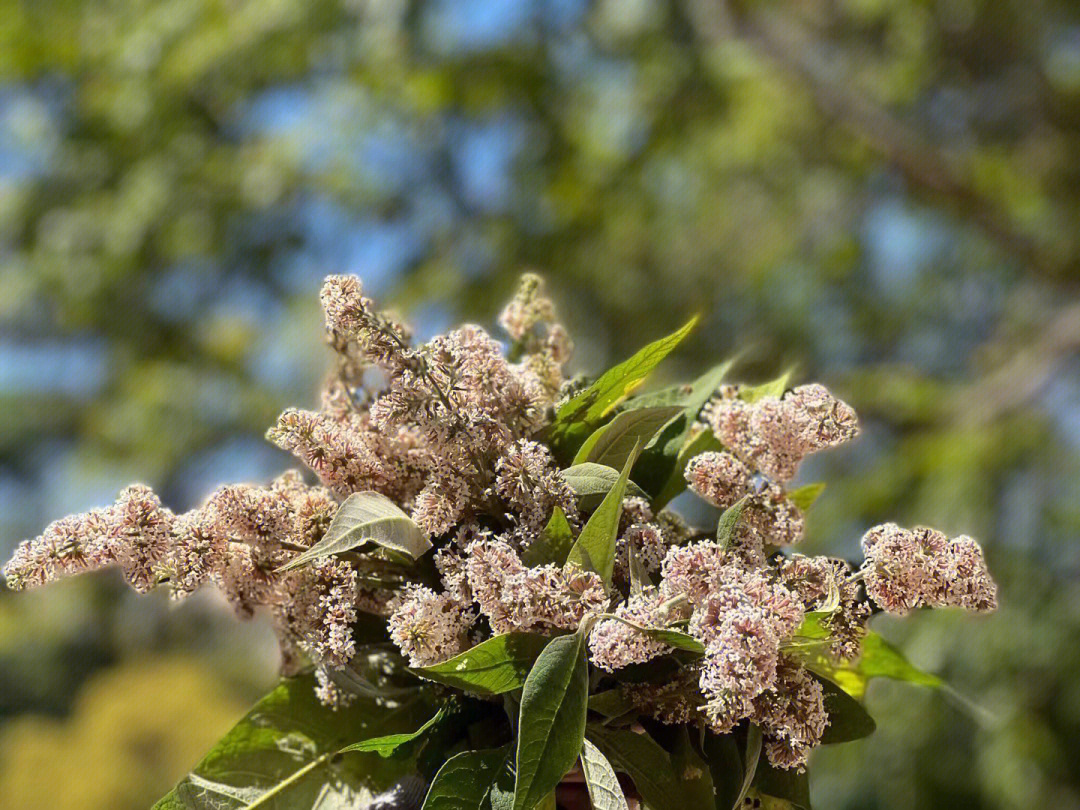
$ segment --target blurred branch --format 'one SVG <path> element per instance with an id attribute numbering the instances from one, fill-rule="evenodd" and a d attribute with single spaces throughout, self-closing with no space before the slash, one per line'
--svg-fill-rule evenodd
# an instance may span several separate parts
<path id="1" fill-rule="evenodd" d="M 1016 351 L 1009 360 L 987 374 L 978 382 L 962 391 L 955 404 L 957 419 L 976 425 L 987 424 L 1010 412 L 1027 404 L 1043 390 L 1063 363 L 1080 352 L 1080 303 L 1066 305 L 1049 318 L 1037 338 Z"/>
<path id="2" fill-rule="evenodd" d="M 915 130 L 852 88 L 849 80 L 821 57 L 819 44 L 799 26 L 778 13 L 765 10 L 744 8 L 742 3 L 728 3 L 723 0 L 688 0 L 691 22 L 699 39 L 711 46 L 736 37 L 749 44 L 806 88 L 820 111 L 860 138 L 901 173 L 912 186 L 938 196 L 969 217 L 991 238 L 1030 269 L 1044 275 L 1061 277 L 1068 269 L 1061 260 L 1041 248 L 1030 235 L 1024 233 L 997 204 L 974 188 L 941 152 L 919 135 Z"/>

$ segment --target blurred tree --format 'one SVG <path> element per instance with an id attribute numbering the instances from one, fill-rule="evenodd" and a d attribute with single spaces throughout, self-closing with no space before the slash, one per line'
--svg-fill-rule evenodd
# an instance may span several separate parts
<path id="1" fill-rule="evenodd" d="M 911 654 L 995 714 L 983 727 L 941 700 L 880 688 L 870 699 L 898 715 L 874 741 L 824 755 L 815 788 L 826 807 L 1080 807 L 1080 682 L 1074 676 L 1079 617 L 1080 313 L 1075 306 L 1080 260 L 1080 13 L 1072 3 L 1007 0 L 826 0 L 722 3 L 715 0 L 428 0 L 116 0 L 84 3 L 0 1 L 0 497 L 7 543 L 64 513 L 106 501 L 127 478 L 147 479 L 183 508 L 218 481 L 265 476 L 288 462 L 259 440 L 280 407 L 309 400 L 321 368 L 314 289 L 324 272 L 351 271 L 413 313 L 425 335 L 460 315 L 489 321 L 523 265 L 546 270 L 579 346 L 580 366 L 595 368 L 701 309 L 707 319 L 681 362 L 690 367 L 743 348 L 742 372 L 753 379 L 796 361 L 802 377 L 825 379 L 864 414 L 864 439 L 807 471 L 834 482 L 811 518 L 812 542 L 851 555 L 862 528 L 887 516 L 980 535 L 1004 584 L 1002 613 L 976 626 L 914 625 L 905 641 Z M 0 636 L 0 674 L 25 672 L 30 631 Z M 113 658 L 128 613 L 101 599 L 114 627 L 96 649 Z M 71 690 L 32 701 L 56 709 Z"/>

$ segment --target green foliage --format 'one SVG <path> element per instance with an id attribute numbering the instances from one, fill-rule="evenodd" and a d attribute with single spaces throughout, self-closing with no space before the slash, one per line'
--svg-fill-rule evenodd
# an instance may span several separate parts
<path id="1" fill-rule="evenodd" d="M 755 772 L 760 751 L 756 751 L 747 746 L 747 750 L 741 751 L 735 734 L 718 735 L 707 732 L 701 737 L 701 748 L 712 777 L 716 798 L 715 803 L 717 810 L 725 810 L 738 807 L 744 796 L 743 785 L 748 779 L 752 779 Z"/>
<path id="2" fill-rule="evenodd" d="M 416 688 L 394 713 L 386 711 L 385 700 L 361 695 L 347 708 L 336 711 L 322 705 L 315 696 L 313 676 L 285 679 L 256 705 L 194 768 L 171 792 L 155 805 L 155 810 L 239 810 L 243 808 L 289 806 L 308 807 L 336 801 L 341 806 L 360 801 L 390 786 L 413 767 L 407 760 L 389 759 L 374 753 L 337 757 L 339 751 L 360 735 L 391 734 L 415 726 L 430 709 L 422 691 Z"/>
<path id="3" fill-rule="evenodd" d="M 721 448 L 710 430 L 692 434 L 697 419 L 708 400 L 714 395 L 734 363 L 729 360 L 710 369 L 687 386 L 678 386 L 655 395 L 644 395 L 630 400 L 626 405 L 637 407 L 656 404 L 670 404 L 682 408 L 681 415 L 666 425 L 653 444 L 645 448 L 634 473 L 645 489 L 656 494 L 654 505 L 658 510 L 684 490 L 686 485 L 683 472 L 689 459 L 701 452 Z"/>
<path id="4" fill-rule="evenodd" d="M 753 782 L 754 788 L 750 795 L 758 794 L 763 810 L 786 810 L 791 807 L 797 810 L 812 810 L 808 777 L 805 771 L 801 773 L 796 771 L 774 768 L 766 762 L 760 762 Z"/>
<path id="5" fill-rule="evenodd" d="M 686 490 L 687 484 L 684 474 L 687 465 L 694 456 L 710 451 L 718 451 L 722 449 L 722 445 L 711 430 L 703 430 L 689 437 L 686 442 L 677 452 L 666 478 L 653 501 L 654 509 L 661 509 L 673 499 Z M 666 454 L 661 456 L 665 463 L 658 463 L 652 468 L 663 470 L 668 467 Z"/>
<path id="6" fill-rule="evenodd" d="M 603 427 L 598 429 L 581 445 L 573 461 L 575 465 L 590 462 L 620 469 L 637 446 L 646 448 L 660 430 L 683 410 L 677 406 L 658 406 L 622 411 Z"/>
<path id="7" fill-rule="evenodd" d="M 414 732 L 394 734 L 371 738 L 367 740 L 349 745 L 341 749 L 340 753 L 355 752 L 369 752 L 374 751 L 382 756 L 387 757 L 409 750 L 415 742 L 423 739 L 427 733 L 434 730 L 447 718 L 451 711 L 450 704 L 444 703 L 435 715 Z"/>
<path id="8" fill-rule="evenodd" d="M 279 569 L 289 570 L 306 564 L 316 559 L 349 551 L 371 544 L 414 560 L 430 550 L 431 544 L 422 530 L 395 504 L 387 497 L 375 492 L 363 492 L 350 495 L 340 506 L 321 540 Z"/>
<path id="9" fill-rule="evenodd" d="M 619 481 L 620 475 L 619 471 L 607 466 L 590 462 L 568 467 L 562 471 L 563 476 L 578 497 L 582 508 L 586 510 L 594 509 Z M 632 481 L 627 481 L 625 495 L 644 497 L 646 493 Z"/>
<path id="10" fill-rule="evenodd" d="M 677 331 L 642 348 L 631 357 L 606 371 L 585 390 L 576 395 L 560 407 L 548 432 L 548 441 L 558 455 L 570 456 L 574 450 L 610 412 L 638 388 L 661 361 L 683 341 L 697 323 L 696 316 Z"/>
<path id="11" fill-rule="evenodd" d="M 695 780 L 684 781 L 676 770 L 667 751 L 647 734 L 627 730 L 613 729 L 590 723 L 586 735 L 604 755 L 615 769 L 628 775 L 647 805 L 655 810 L 686 810 L 690 807 L 700 806 L 692 802 L 700 783 Z"/>
<path id="12" fill-rule="evenodd" d="M 616 482 L 586 523 L 568 555 L 566 563 L 578 566 L 584 570 L 598 572 L 605 584 L 610 585 L 614 567 L 617 534 L 630 472 L 638 456 L 640 443 L 632 449 Z"/>
<path id="13" fill-rule="evenodd" d="M 824 644 L 801 644 L 791 651 L 811 670 L 838 685 L 846 692 L 857 699 L 861 699 L 865 694 L 869 679 L 882 677 L 940 690 L 946 686 L 943 680 L 932 674 L 922 671 L 909 662 L 900 650 L 890 644 L 876 632 L 868 631 L 862 642 L 862 653 L 857 662 L 838 660 L 828 654 Z M 807 615 L 797 633 L 798 637 L 811 640 L 827 639 L 829 629 L 823 624 L 826 614 L 814 612 Z"/>
<path id="14" fill-rule="evenodd" d="M 720 516 L 716 533 L 716 541 L 721 547 L 726 548 L 731 544 L 735 530 L 750 499 L 748 494 L 725 510 Z"/>
<path id="15" fill-rule="evenodd" d="M 559 506 L 554 506 L 552 515 L 540 536 L 533 541 L 522 553 L 521 557 L 524 564 L 533 567 L 553 563 L 559 565 L 564 564 L 574 542 L 573 532 L 564 512 Z"/>
<path id="16" fill-rule="evenodd" d="M 586 635 L 578 632 L 553 639 L 542 652 L 524 684 L 521 700 L 518 734 L 513 810 L 530 810 L 552 791 L 574 764 L 581 753 L 585 730 L 589 680 L 586 659 Z"/>
<path id="17" fill-rule="evenodd" d="M 787 497 L 795 506 L 804 511 L 808 510 L 816 501 L 824 491 L 826 487 L 825 482 L 815 482 L 817 483 L 808 484 L 787 492 Z"/>
<path id="18" fill-rule="evenodd" d="M 747 386 L 740 390 L 739 397 L 748 403 L 753 403 L 765 397 L 781 398 L 788 387 L 793 372 L 789 369 L 777 378 L 771 381 L 755 386 Z"/>
<path id="19" fill-rule="evenodd" d="M 426 667 L 415 668 L 415 672 L 424 678 L 469 692 L 484 695 L 499 695 L 522 687 L 534 663 L 548 644 L 546 636 L 522 633 L 509 633 L 495 636 L 444 662 Z"/>
<path id="20" fill-rule="evenodd" d="M 677 730 L 670 754 L 673 768 L 679 779 L 686 803 L 683 809 L 693 807 L 709 808 L 716 806 L 716 797 L 711 772 L 707 764 L 695 749 L 691 741 L 689 727 L 683 726 Z"/>
<path id="21" fill-rule="evenodd" d="M 861 704 L 839 686 L 826 678 L 817 678 L 824 690 L 824 705 L 829 718 L 829 723 L 822 737 L 822 744 L 827 745 L 848 742 L 872 735 L 877 725 Z"/>
<path id="22" fill-rule="evenodd" d="M 585 738 L 580 758 L 581 765 L 593 810 L 628 810 L 627 802 L 612 766 L 596 746 L 589 740 Z"/>
<path id="23" fill-rule="evenodd" d="M 428 791 L 422 810 L 493 810 L 492 794 L 498 781 L 504 776 L 511 752 L 510 745 L 495 749 L 463 752 L 450 758 L 437 773 Z"/>

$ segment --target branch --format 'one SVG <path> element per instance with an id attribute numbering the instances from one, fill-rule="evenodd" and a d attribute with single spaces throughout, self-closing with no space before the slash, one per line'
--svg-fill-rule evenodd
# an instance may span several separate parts
<path id="1" fill-rule="evenodd" d="M 913 186 L 945 199 L 955 208 L 972 218 L 982 231 L 1027 267 L 1045 275 L 1060 276 L 1068 269 L 1063 260 L 1041 248 L 1030 235 L 1023 232 L 995 201 L 980 193 L 958 172 L 947 158 L 913 129 L 863 95 L 853 90 L 846 76 L 819 57 L 820 50 L 810 36 L 776 12 L 744 10 L 719 0 L 688 0 L 691 22 L 699 39 L 705 44 L 714 45 L 736 36 L 745 41 L 805 87 L 821 112 L 864 141 L 891 165 Z"/>

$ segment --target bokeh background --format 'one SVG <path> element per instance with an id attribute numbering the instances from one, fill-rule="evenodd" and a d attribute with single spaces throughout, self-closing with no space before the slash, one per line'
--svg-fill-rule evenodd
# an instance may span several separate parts
<path id="1" fill-rule="evenodd" d="M 1080 808 L 1080 11 L 1057 0 L 606 0 L 0 0 L 0 553 L 61 515 L 106 503 L 131 479 L 151 483 L 176 510 L 190 507 L 219 482 L 266 479 L 291 463 L 261 437 L 284 406 L 313 404 L 326 361 L 315 292 L 324 273 L 351 271 L 430 336 L 463 317 L 489 325 L 524 267 L 543 271 L 578 344 L 577 367 L 596 370 L 701 311 L 705 322 L 661 375 L 689 374 L 741 349 L 740 376 L 759 382 L 794 362 L 799 381 L 822 380 L 858 408 L 865 426 L 857 443 L 814 460 L 802 478 L 830 482 L 809 520 L 811 548 L 855 557 L 863 529 L 886 518 L 979 536 L 1002 586 L 1002 610 L 985 620 L 941 612 L 878 628 L 986 712 L 900 684 L 874 683 L 868 701 L 881 726 L 873 739 L 823 752 L 813 761 L 813 793 L 820 808 Z M 21 810 L 146 808 L 274 680 L 275 653 L 265 624 L 237 624 L 210 593 L 172 607 L 164 597 L 135 598 L 107 574 L 17 596 L 0 591 L 0 806 Z"/>

